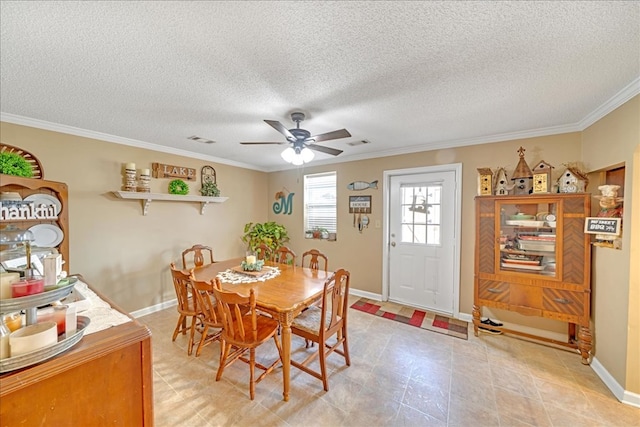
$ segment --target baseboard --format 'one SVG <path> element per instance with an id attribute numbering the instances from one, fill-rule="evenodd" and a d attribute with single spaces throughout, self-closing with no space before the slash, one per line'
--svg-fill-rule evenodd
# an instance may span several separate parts
<path id="1" fill-rule="evenodd" d="M 472 315 L 468 313 L 458 313 L 457 318 L 459 320 L 465 321 L 469 323 L 472 323 L 473 319 Z"/>
<path id="2" fill-rule="evenodd" d="M 351 295 L 353 295 L 379 301 L 383 300 L 381 294 L 377 294 L 366 291 L 350 288 L 349 293 Z"/>
<path id="3" fill-rule="evenodd" d="M 604 367 L 598 360 L 596 357 L 593 357 L 590 366 L 598 376 L 605 384 L 619 401 L 628 405 L 640 408 L 640 394 L 626 391 Z"/>
<path id="4" fill-rule="evenodd" d="M 172 307 L 177 305 L 177 299 L 173 299 L 168 301 L 138 310 L 130 313 L 131 317 L 138 318 L 150 314 L 163 310 L 167 308 Z"/>

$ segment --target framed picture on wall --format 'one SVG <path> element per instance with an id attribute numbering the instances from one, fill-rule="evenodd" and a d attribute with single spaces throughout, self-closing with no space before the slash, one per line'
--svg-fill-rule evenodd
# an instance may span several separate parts
<path id="1" fill-rule="evenodd" d="M 349 196 L 349 213 L 367 213 L 367 214 L 371 213 L 371 195 L 365 196 Z"/>

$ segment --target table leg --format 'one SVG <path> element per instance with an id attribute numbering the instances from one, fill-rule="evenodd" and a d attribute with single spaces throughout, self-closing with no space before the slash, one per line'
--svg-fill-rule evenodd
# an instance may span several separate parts
<path id="1" fill-rule="evenodd" d="M 282 350 L 283 381 L 283 397 L 284 401 L 289 401 L 290 379 L 290 367 L 291 333 L 291 322 L 281 322 L 282 328 L 281 332 Z"/>

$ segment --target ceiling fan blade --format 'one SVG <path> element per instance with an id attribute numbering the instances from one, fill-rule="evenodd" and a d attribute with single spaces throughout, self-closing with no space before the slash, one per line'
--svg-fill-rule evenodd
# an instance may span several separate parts
<path id="1" fill-rule="evenodd" d="M 289 141 L 295 141 L 296 139 L 294 135 L 283 125 L 280 122 L 271 120 L 264 120 L 264 121 L 286 137 Z"/>
<path id="2" fill-rule="evenodd" d="M 312 144 L 306 144 L 306 147 L 313 150 L 329 154 L 336 156 L 342 153 L 344 151 L 328 147 Z"/>
<path id="3" fill-rule="evenodd" d="M 240 142 L 240 144 L 245 145 L 261 145 L 270 144 L 277 145 L 288 144 L 288 142 Z"/>
<path id="4" fill-rule="evenodd" d="M 314 142 L 318 142 L 336 139 L 351 137 L 351 135 L 346 129 L 343 129 L 330 132 L 309 137 L 307 140 L 313 140 Z"/>

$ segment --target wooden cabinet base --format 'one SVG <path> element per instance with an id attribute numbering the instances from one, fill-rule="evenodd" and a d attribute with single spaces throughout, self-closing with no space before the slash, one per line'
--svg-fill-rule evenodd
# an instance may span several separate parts
<path id="1" fill-rule="evenodd" d="M 0 378 L 0 426 L 7 426 L 154 426 L 153 405 L 151 343 L 151 335 L 148 329 L 134 320 L 127 323 L 85 336 L 77 345 L 68 351 L 50 360 L 31 367 L 4 374 Z"/>
<path id="2" fill-rule="evenodd" d="M 580 327 L 577 337 L 571 331 L 576 331 L 576 324 L 569 324 L 568 338 L 566 342 L 527 333 L 502 327 L 497 327 L 491 326 L 491 329 L 507 334 L 519 336 L 532 340 L 548 343 L 555 345 L 579 350 L 582 358 L 581 362 L 586 365 L 590 364 L 589 356 L 592 349 L 592 336 L 590 328 L 584 326 Z M 474 304 L 472 313 L 474 329 L 474 335 L 479 337 L 479 327 L 486 326 L 481 323 L 481 316 L 482 308 Z"/>

